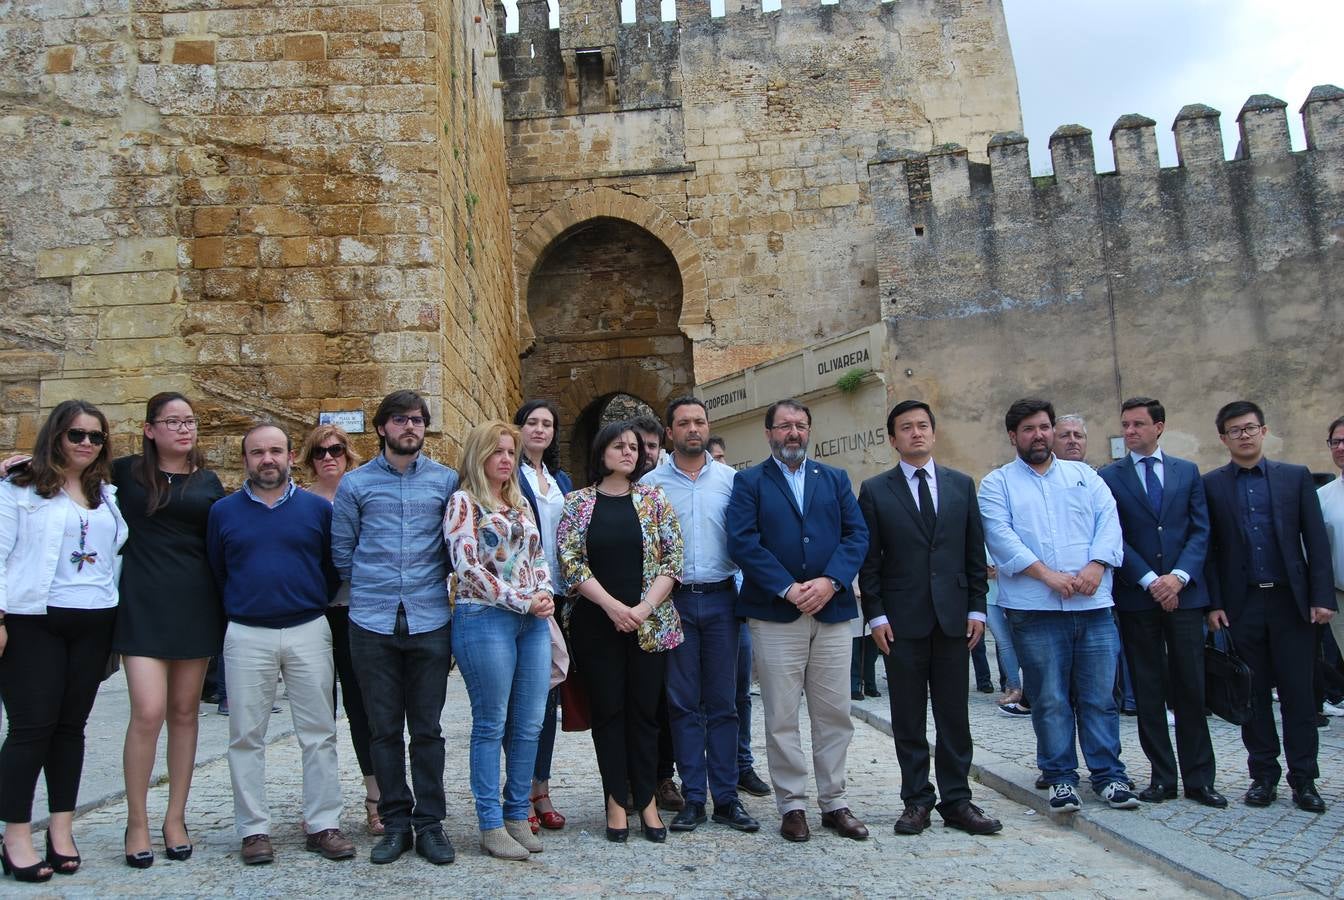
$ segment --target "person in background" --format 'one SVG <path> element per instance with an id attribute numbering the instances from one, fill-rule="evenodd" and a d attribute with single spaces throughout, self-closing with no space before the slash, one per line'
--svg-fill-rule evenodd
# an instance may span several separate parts
<path id="1" fill-rule="evenodd" d="M 1329 423 L 1327 430 L 1326 445 L 1330 453 L 1334 467 L 1340 474 L 1317 490 L 1331 550 L 1336 604 L 1344 606 L 1344 415 Z M 1329 624 L 1337 649 L 1344 653 L 1344 618 L 1337 615 L 1332 617 Z"/>
<path id="2" fill-rule="evenodd" d="M 658 760 L 658 705 L 665 692 L 667 653 L 683 638 L 676 618 L 661 611 L 682 571 L 683 551 L 678 518 L 661 488 L 636 483 L 636 473 L 644 467 L 645 450 L 632 423 L 618 422 L 603 427 L 594 440 L 589 465 L 590 485 L 567 496 L 557 537 L 565 589 L 578 594 L 570 617 L 569 630 L 579 673 L 586 683 L 591 703 L 593 740 L 601 772 L 608 842 L 624 842 L 628 839 L 627 796 L 638 811 L 646 840 L 662 843 L 667 835 L 655 802 Z"/>
<path id="3" fill-rule="evenodd" d="M 8 714 L 8 729 L 0 754 L 0 818 L 5 824 L 0 856 L 3 873 L 25 882 L 46 882 L 55 871 L 68 876 L 79 870 L 82 860 L 71 832 L 84 760 L 85 728 L 110 652 L 118 598 L 119 551 L 127 538 L 127 526 L 116 504 L 116 487 L 109 483 L 109 425 L 100 409 L 82 400 L 67 400 L 55 406 L 38 432 L 32 457 L 0 485 L 0 693 Z M 45 771 L 49 814 L 44 858 L 32 846 L 31 815 L 38 773 Z"/>
<path id="4" fill-rule="evenodd" d="M 141 453 L 114 461 L 111 472 L 131 534 L 122 553 L 121 596 L 112 648 L 122 656 L 131 707 L 123 751 L 127 809 L 125 863 L 134 868 L 146 868 L 155 861 L 146 802 L 160 735 L 166 721 L 169 798 L 160 833 L 169 860 L 188 860 L 193 849 L 184 816 L 196 762 L 200 693 L 210 659 L 221 654 L 225 625 L 224 610 L 206 557 L 206 532 L 210 509 L 225 493 L 218 476 L 207 468 L 198 442 L 199 422 L 191 402 L 180 393 L 164 392 L 149 398 L 141 431 Z M 222 704 L 225 691 L 222 674 L 219 686 Z"/>
<path id="5" fill-rule="evenodd" d="M 336 676 L 339 682 L 342 705 L 346 715 L 352 743 L 365 788 L 366 831 L 377 837 L 385 832 L 378 810 L 380 792 L 372 764 L 369 723 L 361 689 L 350 653 L 349 634 L 349 582 L 342 582 L 326 611 L 326 616 L 331 635 Z M 333 503 L 342 477 L 362 462 L 344 430 L 333 424 L 320 424 L 309 433 L 300 450 L 300 461 L 311 473 L 313 480 L 308 491 Z"/>
<path id="6" fill-rule="evenodd" d="M 518 428 L 500 421 L 488 421 L 473 428 L 463 443 L 461 488 L 451 496 L 443 528 L 457 579 L 452 629 L 453 649 L 471 701 L 470 779 L 484 852 L 499 859 L 523 860 L 544 848 L 528 826 L 529 794 L 551 669 L 550 631 L 546 620 L 554 611 L 549 567 L 538 531 L 517 483 Z M 501 805 L 500 753 L 504 752 L 506 777 Z"/>
<path id="7" fill-rule="evenodd" d="M 549 400 L 532 400 L 523 404 L 514 416 L 514 425 L 520 429 L 522 448 L 519 457 L 519 486 L 533 513 L 550 571 L 552 588 L 556 590 L 561 583 L 558 554 L 557 533 L 565 496 L 574 489 L 570 476 L 559 468 L 559 412 Z M 557 708 L 559 704 L 559 686 L 548 692 L 537 751 L 530 796 L 533 811 L 527 818 L 534 834 L 542 827 L 551 830 L 562 830 L 567 820 L 553 805 L 549 795 L 552 758 L 557 729 Z M 562 598 L 557 597 L 557 608 Z"/>

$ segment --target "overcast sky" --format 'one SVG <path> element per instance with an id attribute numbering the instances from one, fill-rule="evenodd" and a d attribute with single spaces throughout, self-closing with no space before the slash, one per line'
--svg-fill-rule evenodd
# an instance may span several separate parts
<path id="1" fill-rule="evenodd" d="M 1234 155 L 1239 138 L 1236 117 L 1247 97 L 1264 92 L 1286 101 L 1294 149 L 1305 148 L 1299 109 L 1313 85 L 1328 83 L 1344 86 L 1344 0 L 1003 0 L 1017 72 L 1026 134 L 1030 141 L 1034 173 L 1051 172 L 1048 137 L 1061 124 L 1080 124 L 1092 129 L 1098 170 L 1113 170 L 1109 133 L 1117 117 L 1136 112 L 1156 120 L 1161 165 L 1174 166 L 1177 160 L 1170 126 L 1182 105 L 1200 102 L 1221 110 L 1226 156 Z M 674 0 L 663 0 L 664 19 L 675 18 Z M 626 19 L 633 19 L 634 0 L 621 0 Z M 710 0 L 713 14 L 722 15 L 723 0 Z M 778 9 L 780 0 L 763 0 L 764 10 Z M 515 0 L 503 0 L 513 18 Z M 558 15 L 552 1 L 553 27 L 558 27 Z"/>

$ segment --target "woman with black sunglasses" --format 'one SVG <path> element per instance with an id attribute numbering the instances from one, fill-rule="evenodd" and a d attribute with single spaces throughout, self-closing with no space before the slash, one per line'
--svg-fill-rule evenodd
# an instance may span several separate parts
<path id="1" fill-rule="evenodd" d="M 352 661 L 349 642 L 349 603 L 350 583 L 342 580 L 340 588 L 327 610 L 326 615 L 331 632 L 335 667 L 352 741 L 365 786 L 366 830 L 373 835 L 381 835 L 386 832 L 377 809 L 381 794 L 373 769 L 370 749 L 371 735 L 362 693 Z M 310 470 L 314 479 L 308 490 L 332 502 L 345 473 L 361 464 L 361 457 L 351 445 L 349 435 L 337 425 L 321 424 L 312 430 L 300 449 L 299 461 Z"/>
<path id="2" fill-rule="evenodd" d="M 101 411 L 84 401 L 70 400 L 56 406 L 39 432 L 32 458 L 0 486 L 0 689 L 9 717 L 9 731 L 0 753 L 0 818 L 6 823 L 0 857 L 3 873 L 21 881 L 46 882 L 54 873 L 74 874 L 82 862 L 71 832 L 84 755 L 84 728 L 109 657 L 118 598 L 119 550 L 127 538 L 128 528 L 118 509 L 109 471 L 108 421 Z M 37 777 L 45 769 L 50 814 L 44 859 L 38 855 L 31 842 L 31 813 Z"/>

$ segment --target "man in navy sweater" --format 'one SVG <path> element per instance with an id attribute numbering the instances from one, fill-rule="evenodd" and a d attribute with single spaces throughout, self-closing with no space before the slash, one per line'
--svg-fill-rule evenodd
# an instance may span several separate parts
<path id="1" fill-rule="evenodd" d="M 272 863 L 274 857 L 269 835 L 269 813 L 265 797 L 265 736 L 280 674 L 288 689 L 295 732 L 302 751 L 306 848 L 329 859 L 352 858 L 356 848 L 338 829 L 341 805 L 333 692 L 334 671 L 331 634 L 324 613 L 338 580 L 330 557 L 331 504 L 296 486 L 290 478 L 292 446 L 287 434 L 274 424 L 259 424 L 243 435 L 242 448 L 247 478 L 243 489 L 217 502 L 210 511 L 207 534 L 207 554 L 222 596 L 228 622 L 223 651 L 231 710 L 229 756 L 236 824 L 244 864 Z"/>

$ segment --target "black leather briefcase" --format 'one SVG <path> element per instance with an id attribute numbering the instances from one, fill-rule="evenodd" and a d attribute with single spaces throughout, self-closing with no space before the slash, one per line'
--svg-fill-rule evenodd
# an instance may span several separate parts
<path id="1" fill-rule="evenodd" d="M 1237 654 L 1230 630 L 1224 626 L 1220 633 L 1224 635 L 1227 650 L 1220 649 L 1215 643 L 1213 631 L 1207 635 L 1204 649 L 1205 667 L 1205 704 L 1214 714 L 1234 725 L 1243 725 L 1251 719 L 1251 694 L 1252 670 Z"/>

